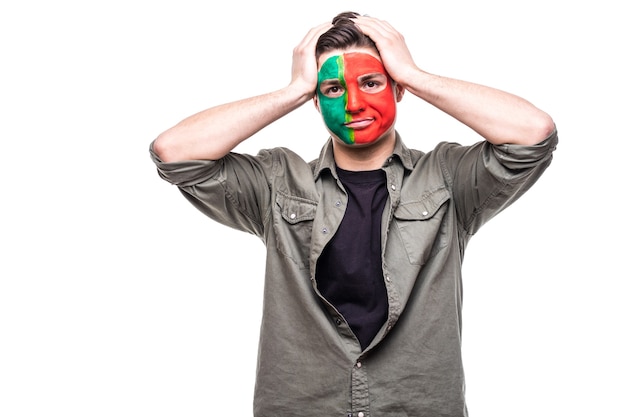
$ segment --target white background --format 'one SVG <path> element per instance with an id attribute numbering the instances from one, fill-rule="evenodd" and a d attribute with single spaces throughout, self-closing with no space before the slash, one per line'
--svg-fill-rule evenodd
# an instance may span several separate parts
<path id="1" fill-rule="evenodd" d="M 0 7 L 0 159 L 2 198 L 0 209 L 0 416 L 198 416 L 221 415 L 250 416 L 261 305 L 264 249 L 260 239 L 213 223 L 196 211 L 173 187 L 159 178 L 148 154 L 148 145 L 158 134 L 186 116 L 213 105 L 281 88 L 289 82 L 292 50 L 310 28 L 348 9 L 386 19 L 404 34 L 418 65 L 430 72 L 491 85 L 521 95 L 552 115 L 560 131 L 560 142 L 552 167 L 522 199 L 487 225 L 471 242 L 465 261 L 464 353 L 469 410 L 472 416 L 626 416 L 623 405 L 626 345 L 624 341 L 624 134 L 624 25 L 618 2 L 502 1 L 299 1 L 163 2 L 133 1 L 84 2 L 4 1 Z M 289 146 L 308 159 L 315 158 L 328 134 L 310 102 L 247 141 L 239 150 L 254 153 L 264 147 Z M 398 129 L 409 146 L 427 150 L 443 139 L 472 144 L 476 134 L 408 94 L 400 104 Z"/>

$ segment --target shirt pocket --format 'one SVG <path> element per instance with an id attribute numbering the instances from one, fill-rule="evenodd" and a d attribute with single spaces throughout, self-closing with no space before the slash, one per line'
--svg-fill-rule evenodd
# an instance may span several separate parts
<path id="1" fill-rule="evenodd" d="M 446 215 L 450 196 L 447 188 L 440 188 L 433 191 L 426 192 L 413 201 L 406 201 L 399 204 L 394 213 L 394 222 L 407 254 L 410 263 L 416 265 L 423 265 L 434 255 L 449 244 L 450 238 L 450 232 Z"/>
<path id="2" fill-rule="evenodd" d="M 317 203 L 300 197 L 281 194 L 277 194 L 276 199 L 277 210 L 274 215 L 276 236 L 276 246 L 279 252 L 294 262 L 301 268 L 308 268 L 309 264 L 309 259 L 311 238 L 313 222 L 317 207 Z"/>

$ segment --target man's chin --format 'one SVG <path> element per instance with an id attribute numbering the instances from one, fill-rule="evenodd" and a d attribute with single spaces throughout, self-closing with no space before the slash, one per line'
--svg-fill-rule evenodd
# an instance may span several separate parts
<path id="1" fill-rule="evenodd" d="M 361 147 L 370 145 L 377 142 L 383 135 L 376 136 L 363 134 L 364 132 L 357 130 L 356 131 L 350 130 L 350 133 L 342 132 L 340 134 L 334 133 L 333 135 L 337 140 L 341 141 L 343 145 L 354 147 Z M 352 137 L 355 137 L 354 141 L 352 141 Z"/>
<path id="2" fill-rule="evenodd" d="M 357 137 L 354 142 L 346 142 L 340 137 L 334 134 L 333 135 L 337 142 L 341 142 L 341 144 L 347 147 L 358 148 L 364 148 L 380 144 L 387 141 L 387 139 L 394 140 L 395 136 L 395 129 L 393 125 L 384 132 L 376 136 L 372 135 L 364 137 Z"/>
<path id="3" fill-rule="evenodd" d="M 349 142 L 335 135 L 333 135 L 333 139 L 338 143 L 343 146 L 354 148 L 360 148 L 370 146 L 377 143 L 381 138 L 381 137 L 374 138 L 369 140 L 362 140 L 353 142 Z"/>

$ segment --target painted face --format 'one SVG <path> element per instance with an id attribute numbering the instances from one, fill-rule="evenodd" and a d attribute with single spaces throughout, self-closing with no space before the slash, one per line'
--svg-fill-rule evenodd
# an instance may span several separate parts
<path id="1" fill-rule="evenodd" d="M 392 84 L 382 63 L 374 57 L 366 53 L 355 52 L 330 57 L 322 65 L 318 73 L 317 95 L 322 116 L 329 130 L 344 142 L 350 145 L 367 144 L 375 141 L 393 125 L 396 115 L 396 106 Z"/>

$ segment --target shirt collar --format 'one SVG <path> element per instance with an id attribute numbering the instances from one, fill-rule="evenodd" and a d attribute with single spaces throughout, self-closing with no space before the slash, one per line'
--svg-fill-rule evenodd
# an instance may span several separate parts
<path id="1" fill-rule="evenodd" d="M 314 172 L 315 179 L 318 179 L 321 172 L 327 169 L 331 172 L 334 177 L 337 178 L 336 169 L 333 152 L 333 144 L 332 137 L 327 140 L 320 153 Z M 392 163 L 394 159 L 399 160 L 402 165 L 409 171 L 413 170 L 413 163 L 410 150 L 405 146 L 398 132 L 396 130 L 396 141 L 393 152 L 388 159 L 388 163 Z"/>

